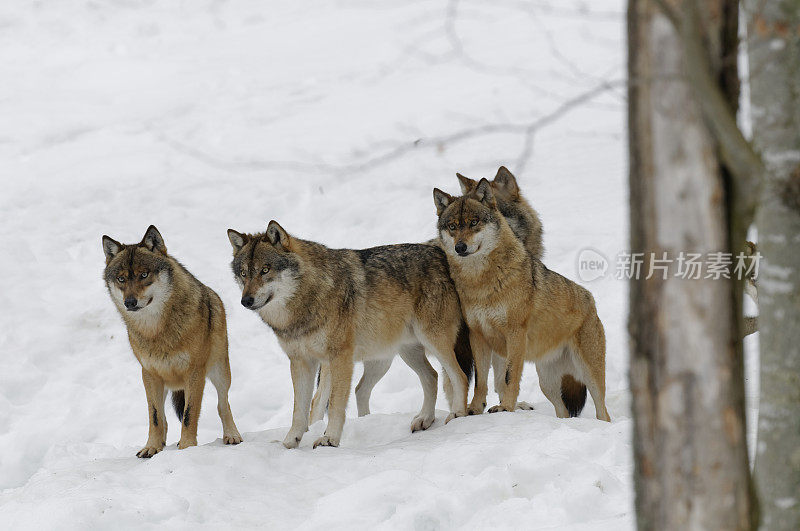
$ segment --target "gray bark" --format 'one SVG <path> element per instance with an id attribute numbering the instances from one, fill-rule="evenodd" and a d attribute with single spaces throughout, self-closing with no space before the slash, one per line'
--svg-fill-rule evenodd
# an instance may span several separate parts
<path id="1" fill-rule="evenodd" d="M 754 143 L 766 166 L 766 179 L 756 217 L 759 239 L 759 249 L 763 256 L 759 269 L 760 385 L 758 436 L 755 468 L 756 482 L 761 504 L 762 521 L 766 529 L 800 530 L 800 0 L 747 0 L 748 44 Z"/>
<path id="2" fill-rule="evenodd" d="M 631 281 L 629 329 L 631 342 L 630 382 L 633 397 L 635 478 L 637 522 L 640 529 L 748 529 L 752 527 L 751 484 L 747 459 L 744 417 L 743 371 L 739 330 L 741 291 L 732 281 L 705 279 L 693 280 L 656 276 Z M 730 177 L 721 167 L 719 150 L 703 119 L 703 113 L 686 78 L 685 46 L 675 24 L 658 8 L 666 5 L 654 0 L 630 0 L 628 14 L 629 68 L 630 222 L 632 252 L 676 255 L 680 252 L 731 252 L 732 191 Z M 711 0 L 698 3 L 699 26 L 716 82 L 729 103 L 737 91 L 728 85 L 735 62 L 722 60 L 730 53 L 730 31 L 735 35 L 736 1 Z"/>

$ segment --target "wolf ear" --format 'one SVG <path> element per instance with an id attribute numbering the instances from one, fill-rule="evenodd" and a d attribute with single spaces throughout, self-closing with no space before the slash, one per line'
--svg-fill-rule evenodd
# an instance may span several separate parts
<path id="1" fill-rule="evenodd" d="M 498 170 L 493 182 L 497 190 L 501 190 L 511 197 L 516 197 L 519 193 L 519 188 L 515 177 L 505 166 L 501 166 Z"/>
<path id="2" fill-rule="evenodd" d="M 268 225 L 265 237 L 265 239 L 274 246 L 288 251 L 290 247 L 290 238 L 288 234 L 280 225 L 277 221 L 271 220 Z"/>
<path id="3" fill-rule="evenodd" d="M 491 189 L 491 184 L 486 178 L 482 178 L 474 192 L 474 198 L 486 205 L 492 208 L 494 208 L 496 205 L 495 199 Z"/>
<path id="4" fill-rule="evenodd" d="M 434 202 L 437 210 L 437 215 L 441 215 L 444 210 L 449 206 L 453 199 L 453 197 L 437 188 L 434 188 L 433 193 Z"/>
<path id="5" fill-rule="evenodd" d="M 227 234 L 233 249 L 234 254 L 241 250 L 248 241 L 248 237 L 244 234 L 242 234 L 232 229 L 228 229 Z"/>
<path id="6" fill-rule="evenodd" d="M 163 254 L 167 254 L 167 250 L 163 238 L 158 230 L 154 225 L 150 225 L 145 234 L 140 244 L 152 252 L 159 252 Z"/>
<path id="7" fill-rule="evenodd" d="M 460 183 L 462 194 L 467 194 L 471 192 L 477 185 L 477 181 L 474 180 L 458 173 L 456 175 Z"/>
<path id="8" fill-rule="evenodd" d="M 106 260 L 107 263 L 111 261 L 124 247 L 121 243 L 118 242 L 106 235 L 102 236 L 102 245 Z"/>

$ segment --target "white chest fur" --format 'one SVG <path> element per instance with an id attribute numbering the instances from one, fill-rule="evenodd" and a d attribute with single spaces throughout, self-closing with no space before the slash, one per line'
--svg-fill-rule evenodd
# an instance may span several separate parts
<path id="1" fill-rule="evenodd" d="M 478 327 L 486 330 L 490 330 L 498 326 L 504 325 L 507 321 L 507 310 L 505 306 L 479 306 L 475 305 L 466 309 L 465 314 L 468 325 L 472 327 Z"/>
<path id="2" fill-rule="evenodd" d="M 147 370 L 156 374 L 166 377 L 183 374 L 188 370 L 191 358 L 189 354 L 185 352 L 180 352 L 163 357 L 144 354 L 140 360 L 143 367 Z"/>

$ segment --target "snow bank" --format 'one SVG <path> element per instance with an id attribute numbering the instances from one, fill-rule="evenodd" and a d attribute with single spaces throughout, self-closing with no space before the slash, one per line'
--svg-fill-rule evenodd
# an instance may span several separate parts
<path id="1" fill-rule="evenodd" d="M 274 443 L 289 428 L 292 398 L 287 361 L 270 330 L 238 304 L 239 294 L 229 271 L 230 249 L 225 229 L 260 230 L 274 217 L 290 232 L 334 246 L 357 247 L 428 239 L 435 229 L 432 187 L 457 192 L 455 172 L 488 177 L 503 163 L 517 174 L 524 192 L 541 214 L 545 228 L 546 264 L 575 280 L 578 251 L 589 246 L 611 260 L 626 246 L 623 1 L 454 2 L 312 1 L 155 3 L 142 1 L 5 3 L 0 8 L 0 174 L 0 243 L 0 453 L 0 527 L 72 528 L 165 525 L 169 527 L 255 525 L 275 527 L 532 528 L 620 529 L 632 527 L 630 426 L 626 374 L 626 285 L 609 277 L 589 283 L 607 332 L 610 425 L 594 420 L 591 400 L 581 419 L 558 420 L 538 389 L 533 367 L 526 369 L 520 398 L 536 403 L 536 411 L 465 418 L 443 426 L 444 410 L 430 431 L 412 435 L 407 428 L 423 397 L 416 376 L 398 360 L 373 394 L 372 416 L 357 420 L 352 400 L 340 449 L 308 448 L 324 425 L 317 423 L 296 452 Z M 102 233 L 124 242 L 138 241 L 151 222 L 159 228 L 171 253 L 221 296 L 227 308 L 233 378 L 230 401 L 245 444 L 222 447 L 213 389 L 208 386 L 198 436 L 201 446 L 178 453 L 175 417 L 165 451 L 147 462 L 132 457 L 146 438 L 147 411 L 138 367 L 102 281 Z"/>

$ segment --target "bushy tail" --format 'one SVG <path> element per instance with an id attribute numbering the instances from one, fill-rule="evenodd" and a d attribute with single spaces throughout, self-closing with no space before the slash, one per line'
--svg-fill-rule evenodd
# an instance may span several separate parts
<path id="1" fill-rule="evenodd" d="M 561 397 L 563 402 L 569 413 L 570 417 L 578 417 L 585 405 L 587 393 L 587 389 L 585 385 L 577 380 L 569 374 L 565 374 L 562 378 L 561 387 Z"/>
<path id="2" fill-rule="evenodd" d="M 467 377 L 468 383 L 471 381 L 474 368 L 474 359 L 469 337 L 469 329 L 465 321 L 462 320 L 458 332 L 454 349 L 458 364 Z"/>
<path id="3" fill-rule="evenodd" d="M 172 391 L 172 403 L 178 418 L 182 423 L 185 407 L 185 394 L 183 390 Z"/>

